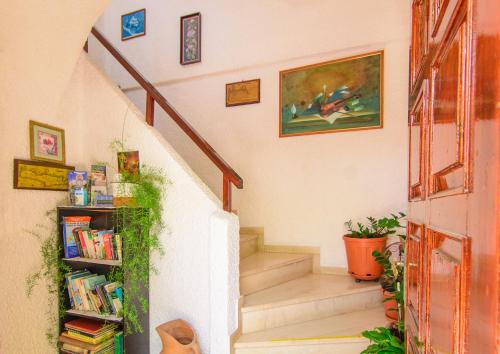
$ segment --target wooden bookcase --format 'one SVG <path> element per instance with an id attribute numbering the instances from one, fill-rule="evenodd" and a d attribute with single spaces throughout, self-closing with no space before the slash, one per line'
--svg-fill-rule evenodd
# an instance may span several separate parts
<path id="1" fill-rule="evenodd" d="M 67 207 L 57 207 L 58 232 L 60 244 L 63 245 L 63 217 L 70 216 L 90 216 L 91 220 L 90 225 L 91 229 L 113 229 L 117 232 L 120 232 L 118 223 L 116 221 L 114 215 L 115 207 L 79 207 L 67 206 Z M 127 354 L 142 354 L 150 352 L 149 333 L 149 309 L 146 314 L 139 310 L 139 319 L 143 329 L 143 333 L 136 333 L 128 335 L 124 337 L 124 352 Z M 77 257 L 77 258 L 62 258 L 64 262 L 70 266 L 73 270 L 87 269 L 93 273 L 106 275 L 113 267 L 121 266 L 121 261 L 115 260 L 90 259 Z M 114 322 L 120 324 L 122 329 L 124 325 L 123 318 L 112 315 L 101 315 L 97 313 L 75 310 L 68 310 L 61 314 L 60 331 L 62 331 L 65 322 L 78 318 L 89 318 Z M 69 309 L 70 305 L 67 289 L 64 292 L 64 308 Z M 142 290 L 145 298 L 149 300 L 148 287 L 146 283 Z M 127 277 L 125 272 L 125 280 L 123 286 L 124 297 L 127 297 Z M 126 245 L 124 241 L 123 249 L 124 247 L 123 255 L 127 254 L 125 251 Z M 60 256 L 64 257 L 64 251 Z M 144 257 L 150 257 L 147 253 Z"/>

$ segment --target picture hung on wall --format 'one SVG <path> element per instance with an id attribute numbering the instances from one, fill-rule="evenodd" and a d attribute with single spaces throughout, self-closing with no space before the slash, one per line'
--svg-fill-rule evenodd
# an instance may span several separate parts
<path id="1" fill-rule="evenodd" d="M 254 79 L 245 81 L 230 83 L 226 84 L 226 107 L 249 104 L 258 103 L 260 102 L 260 79 Z"/>
<path id="2" fill-rule="evenodd" d="M 140 164 L 139 161 L 139 151 L 128 151 L 124 152 L 117 152 L 118 166 L 118 173 L 127 173 L 131 175 L 137 176 L 139 173 Z"/>
<path id="3" fill-rule="evenodd" d="M 201 62 L 201 13 L 195 13 L 181 17 L 180 26 L 180 41 L 181 45 L 180 56 L 180 63 L 183 65 L 191 64 Z"/>
<path id="4" fill-rule="evenodd" d="M 146 35 L 146 9 L 141 9 L 136 11 L 125 14 L 121 16 L 121 37 L 122 41 Z"/>
<path id="5" fill-rule="evenodd" d="M 65 164 L 65 137 L 63 129 L 42 123 L 30 120 L 29 122 L 30 142 L 30 158 L 34 160 L 44 161 Z"/>
<path id="6" fill-rule="evenodd" d="M 323 133 L 382 128 L 383 124 L 383 51 L 378 51 L 355 56 L 287 70 L 280 72 L 280 137 L 284 137 Z"/>
<path id="7" fill-rule="evenodd" d="M 68 187 L 68 178 L 67 176 L 69 171 L 74 171 L 74 167 L 49 162 L 14 159 L 14 189 L 21 189 L 45 190 L 62 191 L 67 191 Z"/>

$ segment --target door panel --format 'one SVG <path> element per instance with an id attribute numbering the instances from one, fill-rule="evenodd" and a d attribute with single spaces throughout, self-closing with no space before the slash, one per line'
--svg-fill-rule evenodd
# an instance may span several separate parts
<path id="1" fill-rule="evenodd" d="M 425 80 L 422 85 L 413 108 L 410 113 L 409 132 L 410 156 L 409 165 L 409 200 L 421 200 L 425 199 L 425 182 L 426 146 L 426 138 L 425 129 L 427 124 L 427 109 L 428 95 L 427 80 Z"/>
<path id="2" fill-rule="evenodd" d="M 410 77 L 412 90 L 415 88 L 419 75 L 421 75 L 423 70 L 425 58 L 428 52 L 428 0 L 415 0 L 412 6 L 412 30 L 411 53 L 411 73 Z"/>
<path id="3" fill-rule="evenodd" d="M 432 68 L 432 81 L 430 131 L 429 192 L 430 197 L 446 195 L 463 193 L 468 191 L 469 185 L 467 176 L 469 156 L 468 149 L 468 110 L 465 105 L 468 101 L 469 83 L 466 73 L 468 67 L 467 60 L 468 36 L 466 16 L 462 14 L 456 18 L 458 25 L 452 25 L 454 30 L 441 45 Z"/>
<path id="4" fill-rule="evenodd" d="M 465 330 L 465 307 L 468 291 L 469 243 L 467 237 L 447 234 L 428 229 L 428 244 L 429 266 L 427 274 L 428 320 L 428 347 L 430 353 L 462 353 L 464 345 L 463 331 Z"/>

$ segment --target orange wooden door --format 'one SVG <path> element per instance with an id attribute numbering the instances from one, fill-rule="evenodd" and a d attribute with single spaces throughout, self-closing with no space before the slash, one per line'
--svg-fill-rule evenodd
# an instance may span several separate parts
<path id="1" fill-rule="evenodd" d="M 497 353 L 499 305 L 500 213 L 500 18 L 500 0 L 414 0 L 412 7 L 412 37 L 410 53 L 409 146 L 409 193 L 406 286 L 406 305 L 407 351 L 411 353 L 461 353 L 484 354 Z"/>

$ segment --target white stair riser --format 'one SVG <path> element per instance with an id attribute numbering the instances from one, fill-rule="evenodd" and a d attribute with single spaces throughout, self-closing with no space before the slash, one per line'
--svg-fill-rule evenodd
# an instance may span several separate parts
<path id="1" fill-rule="evenodd" d="M 268 346 L 258 346 L 242 348 L 235 348 L 235 354 L 358 354 L 368 347 L 368 341 L 361 340 L 356 342 L 336 343 L 319 343 L 315 341 L 312 343 L 307 343 L 307 341 L 299 341 L 295 344 L 276 346 L 274 343 Z"/>
<path id="2" fill-rule="evenodd" d="M 240 260 L 241 260 L 257 252 L 258 250 L 258 238 L 253 238 L 246 240 L 240 241 Z"/>
<path id="3" fill-rule="evenodd" d="M 382 297 L 380 289 L 338 296 L 330 298 L 318 300 L 313 300 L 290 305 L 273 307 L 265 309 L 258 309 L 251 311 L 242 311 L 242 333 L 249 333 L 279 327 L 297 323 L 329 317 L 335 315 L 381 306 L 382 302 Z"/>
<path id="4" fill-rule="evenodd" d="M 240 276 L 240 292 L 242 295 L 246 295 L 281 284 L 288 281 L 298 278 L 312 272 L 313 266 L 313 262 L 312 258 L 305 258 L 304 260 L 260 272 L 245 276 Z"/>

